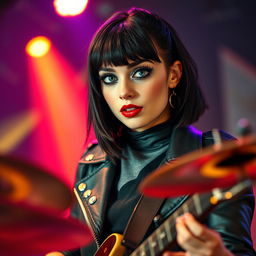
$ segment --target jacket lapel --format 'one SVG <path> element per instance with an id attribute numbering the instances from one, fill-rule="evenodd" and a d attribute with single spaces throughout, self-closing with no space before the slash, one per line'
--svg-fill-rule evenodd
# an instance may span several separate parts
<path id="1" fill-rule="evenodd" d="M 97 153 L 94 152 L 95 159 L 89 160 L 90 164 L 89 171 L 86 176 L 79 181 L 75 186 L 80 198 L 80 206 L 84 207 L 85 212 L 87 221 L 90 225 L 99 241 L 102 242 L 100 238 L 106 213 L 107 202 L 109 201 L 110 192 L 115 175 L 116 171 L 116 167 L 104 156 L 99 159 L 99 161 L 94 160 L 97 158 Z M 80 162 L 82 163 L 81 168 L 88 163 L 85 159 L 89 155 L 93 155 L 90 150 Z M 80 184 L 85 184 L 86 188 L 82 191 L 79 190 L 79 186 L 85 187 Z"/>

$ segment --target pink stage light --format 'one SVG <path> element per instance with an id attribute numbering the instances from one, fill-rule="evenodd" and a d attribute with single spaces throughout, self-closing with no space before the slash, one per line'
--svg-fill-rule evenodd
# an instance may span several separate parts
<path id="1" fill-rule="evenodd" d="M 56 12 L 61 16 L 75 16 L 80 14 L 85 10 L 88 3 L 88 0 L 54 0 L 53 4 Z"/>
<path id="2" fill-rule="evenodd" d="M 40 118 L 37 125 L 34 130 L 31 139 L 31 152 L 37 152 L 33 156 L 33 161 L 39 165 L 53 172 L 63 180 L 67 181 L 69 185 L 73 185 L 77 163 L 84 149 L 84 141 L 86 134 L 86 87 L 83 81 L 77 73 L 56 49 L 52 46 L 48 54 L 40 58 L 36 58 L 28 57 L 28 67 L 30 83 L 31 108 L 37 112 Z"/>

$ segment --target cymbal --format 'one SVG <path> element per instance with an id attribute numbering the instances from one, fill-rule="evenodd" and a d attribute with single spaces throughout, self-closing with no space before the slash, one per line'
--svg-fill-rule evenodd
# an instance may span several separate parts
<path id="1" fill-rule="evenodd" d="M 9 156 L 0 155 L 0 199 L 2 199 L 11 202 L 20 202 L 25 203 L 29 205 L 38 206 L 44 208 L 50 208 L 56 210 L 63 210 L 69 207 L 73 201 L 73 197 L 71 189 L 56 177 L 50 174 L 45 170 L 25 161 Z"/>
<path id="2" fill-rule="evenodd" d="M 142 193 L 148 196 L 159 197 L 172 197 L 202 192 L 206 192 L 214 188 L 222 188 L 231 186 L 238 182 L 238 180 L 248 177 L 252 179 L 256 179 L 256 137 L 250 136 L 240 140 L 224 142 L 221 146 L 211 146 L 202 150 L 199 150 L 189 153 L 174 160 L 169 163 L 162 166 L 146 177 L 140 184 L 139 189 Z"/>
<path id="3" fill-rule="evenodd" d="M 75 249 L 88 244 L 92 239 L 91 233 L 88 227 L 80 222 L 72 218 L 67 218 L 59 217 L 60 212 L 54 212 L 43 209 L 37 209 L 33 207 L 28 207 L 27 205 L 6 203 L 0 202 L 0 249 L 1 255 L 16 256 L 35 256 L 44 255 L 49 252 L 54 251 L 62 251 Z"/>

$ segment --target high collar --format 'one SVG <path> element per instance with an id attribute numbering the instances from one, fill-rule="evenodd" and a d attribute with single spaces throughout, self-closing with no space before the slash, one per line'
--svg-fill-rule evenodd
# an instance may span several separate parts
<path id="1" fill-rule="evenodd" d="M 186 127 L 182 127 L 174 128 L 170 138 L 170 145 L 166 155 L 166 161 L 170 161 L 170 160 L 178 157 L 196 149 L 201 148 L 202 142 L 202 132 L 196 129 L 192 126 L 188 126 Z M 89 164 L 103 162 L 105 161 L 107 156 L 105 152 L 98 146 L 94 145 L 91 149 L 86 152 L 86 153 L 79 162 L 82 163 Z M 92 158 L 88 156 L 93 156 L 93 158 Z"/>
<path id="2" fill-rule="evenodd" d="M 169 139 L 174 126 L 172 122 L 168 120 L 168 121 L 165 122 L 157 125 L 142 132 L 134 131 L 127 129 L 124 132 L 125 141 L 126 140 L 128 145 L 129 146 L 134 149 L 140 151 L 150 152 L 158 149 L 169 144 L 170 140 Z"/>

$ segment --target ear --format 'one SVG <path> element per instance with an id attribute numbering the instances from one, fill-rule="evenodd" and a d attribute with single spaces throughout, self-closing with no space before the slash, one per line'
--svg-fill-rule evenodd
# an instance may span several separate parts
<path id="1" fill-rule="evenodd" d="M 182 74 L 182 65 L 180 61 L 178 60 L 177 60 L 170 66 L 169 70 L 168 83 L 168 87 L 171 88 L 175 88 L 178 84 L 181 78 Z"/>

